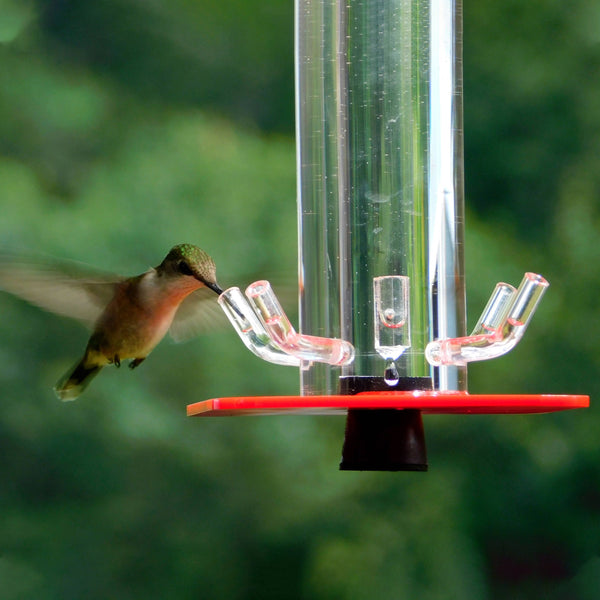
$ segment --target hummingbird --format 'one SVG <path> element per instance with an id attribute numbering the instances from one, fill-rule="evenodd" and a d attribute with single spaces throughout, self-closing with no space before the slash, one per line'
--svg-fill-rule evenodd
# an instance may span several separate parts
<path id="1" fill-rule="evenodd" d="M 47 264 L 34 266 L 5 260 L 0 264 L 0 287 L 45 309 L 77 319 L 92 326 L 92 332 L 82 357 L 57 383 L 54 389 L 57 396 L 64 401 L 75 400 L 106 365 L 120 366 L 122 361 L 129 360 L 130 369 L 136 369 L 170 330 L 176 340 L 192 324 L 197 325 L 203 313 L 205 319 L 211 319 L 210 312 L 206 310 L 207 290 L 220 295 L 223 291 L 216 281 L 216 268 L 213 259 L 204 251 L 192 244 L 180 244 L 173 247 L 159 265 L 139 275 L 127 278 L 103 274 L 77 273 L 77 269 L 57 268 Z"/>

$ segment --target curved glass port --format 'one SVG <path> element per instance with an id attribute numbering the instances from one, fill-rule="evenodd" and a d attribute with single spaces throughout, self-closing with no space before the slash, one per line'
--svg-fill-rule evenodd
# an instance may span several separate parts
<path id="1" fill-rule="evenodd" d="M 433 366 L 452 365 L 464 365 L 468 362 L 486 360 L 500 356 L 512 350 L 521 339 L 549 283 L 540 274 L 526 273 L 518 289 L 514 292 L 508 284 L 498 284 L 471 336 L 438 340 L 428 344 L 425 353 L 427 359 Z"/>
<path id="2" fill-rule="evenodd" d="M 272 340 L 246 298 L 238 287 L 232 287 L 223 292 L 219 297 L 218 302 L 247 348 L 260 358 L 276 364 L 294 366 L 300 366 L 300 360 L 296 357 L 282 351 Z"/>
<path id="3" fill-rule="evenodd" d="M 354 346 L 345 340 L 297 334 L 282 308 L 268 281 L 263 280 L 252 283 L 246 290 L 246 295 L 273 343 L 283 351 L 305 362 L 317 361 L 333 365 L 346 365 L 351 363 L 354 358 Z"/>

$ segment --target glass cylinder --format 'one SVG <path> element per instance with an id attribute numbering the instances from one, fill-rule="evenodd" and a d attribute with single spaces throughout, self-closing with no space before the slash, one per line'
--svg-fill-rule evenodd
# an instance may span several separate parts
<path id="1" fill-rule="evenodd" d="M 317 363 L 301 372 L 303 394 L 338 394 L 340 376 L 384 376 L 385 361 L 375 348 L 374 278 L 385 276 L 403 276 L 409 279 L 410 346 L 396 363 L 400 378 L 431 378 L 435 389 L 450 390 L 466 389 L 465 367 L 431 367 L 424 357 L 425 348 L 432 339 L 465 335 L 461 54 L 461 0 L 296 0 L 296 103 L 300 284 L 300 332 L 309 335 L 342 338 L 354 344 L 356 355 L 352 365 L 340 367 Z"/>

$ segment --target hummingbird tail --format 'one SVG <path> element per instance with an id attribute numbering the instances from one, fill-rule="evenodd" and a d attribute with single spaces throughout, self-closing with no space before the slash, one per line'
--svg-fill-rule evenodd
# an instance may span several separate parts
<path id="1" fill-rule="evenodd" d="M 54 390 L 58 398 L 64 401 L 71 401 L 77 399 L 86 388 L 94 377 L 100 372 L 103 367 L 99 365 L 85 366 L 85 357 L 73 368 L 66 373 L 57 383 Z"/>

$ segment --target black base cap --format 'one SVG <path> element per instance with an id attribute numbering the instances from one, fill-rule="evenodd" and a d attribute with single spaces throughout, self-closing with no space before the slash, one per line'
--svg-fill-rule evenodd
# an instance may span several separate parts
<path id="1" fill-rule="evenodd" d="M 414 409 L 350 409 L 348 413 L 340 470 L 383 471 L 427 471 L 428 467 L 424 432 L 421 411 Z M 401 378 L 396 386 L 389 386 L 382 378 L 372 377 L 341 377 L 341 393 L 353 394 L 365 391 L 391 391 L 432 390 L 432 382 L 430 378 L 421 377 Z"/>

